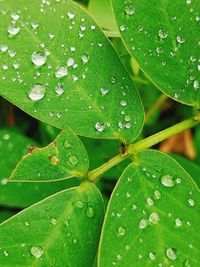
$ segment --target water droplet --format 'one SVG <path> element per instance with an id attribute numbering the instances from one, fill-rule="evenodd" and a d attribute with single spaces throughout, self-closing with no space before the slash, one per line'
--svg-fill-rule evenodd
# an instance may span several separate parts
<path id="1" fill-rule="evenodd" d="M 71 165 L 76 165 L 78 162 L 78 157 L 75 155 L 70 155 L 68 158 L 69 163 L 73 164 Z"/>
<path id="2" fill-rule="evenodd" d="M 180 218 L 176 218 L 175 221 L 176 228 L 177 227 L 181 227 L 182 226 L 182 222 Z"/>
<path id="3" fill-rule="evenodd" d="M 41 66 L 45 64 L 46 62 L 46 55 L 42 52 L 33 52 L 32 56 L 32 60 L 33 64 L 37 66 Z"/>
<path id="4" fill-rule="evenodd" d="M 103 94 L 101 95 L 106 95 L 108 93 L 108 89 L 104 87 L 103 86 L 100 90 L 100 92 Z"/>
<path id="5" fill-rule="evenodd" d="M 9 254 L 5 249 L 3 252 L 4 256 L 6 256 L 6 258 Z"/>
<path id="6" fill-rule="evenodd" d="M 39 258 L 42 257 L 42 256 L 44 252 L 42 248 L 37 246 L 33 246 L 31 249 L 31 253 L 35 258 Z"/>
<path id="7" fill-rule="evenodd" d="M 165 175 L 161 177 L 161 183 L 166 187 L 173 187 L 175 183 L 175 181 L 174 181 L 172 176 L 168 175 Z"/>
<path id="8" fill-rule="evenodd" d="M 103 132 L 105 129 L 105 124 L 100 122 L 97 122 L 95 125 L 96 130 L 99 132 Z"/>
<path id="9" fill-rule="evenodd" d="M 157 224 L 158 223 L 160 219 L 158 213 L 156 212 L 152 212 L 149 217 L 149 221 L 153 224 Z"/>
<path id="10" fill-rule="evenodd" d="M 124 236 L 126 232 L 126 228 L 122 226 L 121 225 L 118 229 L 118 235 L 120 236 Z"/>
<path id="11" fill-rule="evenodd" d="M 190 206 L 195 206 L 195 201 L 192 199 L 188 199 L 188 202 Z"/>
<path id="12" fill-rule="evenodd" d="M 145 219 L 141 219 L 139 223 L 139 228 L 141 229 L 145 229 L 149 224 L 149 222 Z"/>
<path id="13" fill-rule="evenodd" d="M 68 71 L 67 67 L 63 66 L 61 66 L 57 68 L 55 73 L 55 77 L 57 78 L 61 78 L 68 75 Z"/>
<path id="14" fill-rule="evenodd" d="M 126 27 L 123 25 L 120 26 L 120 31 L 123 32 L 126 30 Z"/>
<path id="15" fill-rule="evenodd" d="M 89 218 L 93 218 L 95 215 L 94 209 L 92 207 L 88 207 L 86 211 L 86 216 Z"/>
<path id="16" fill-rule="evenodd" d="M 14 12 L 11 14 L 11 18 L 16 21 L 20 18 L 20 15 L 18 13 Z"/>
<path id="17" fill-rule="evenodd" d="M 79 201 L 74 202 L 74 206 L 81 209 L 82 208 L 85 206 L 84 202 L 80 201 L 82 200 L 77 200 Z"/>
<path id="18" fill-rule="evenodd" d="M 156 258 L 156 254 L 154 252 L 150 252 L 149 255 L 149 259 L 154 261 Z"/>
<path id="19" fill-rule="evenodd" d="M 133 5 L 128 5 L 130 6 L 126 6 L 125 9 L 125 14 L 131 16 L 135 13 L 135 9 Z"/>
<path id="20" fill-rule="evenodd" d="M 20 27 L 16 25 L 12 25 L 8 27 L 8 33 L 11 35 L 9 36 L 14 36 L 18 34 L 20 31 Z"/>
<path id="21" fill-rule="evenodd" d="M 69 67 L 73 66 L 75 62 L 74 57 L 73 59 L 72 57 L 68 59 L 66 65 L 67 63 L 68 68 Z"/>
<path id="22" fill-rule="evenodd" d="M 58 155 L 53 155 L 55 156 L 50 155 L 52 156 L 49 156 L 49 161 L 50 159 L 51 164 L 56 165 L 58 165 L 60 162 Z"/>
<path id="23" fill-rule="evenodd" d="M 75 14 L 71 12 L 68 12 L 67 14 L 68 18 L 72 20 L 73 19 L 75 18 Z"/>
<path id="24" fill-rule="evenodd" d="M 64 89 L 62 85 L 63 84 L 57 84 L 56 88 L 55 89 L 55 93 L 59 95 L 62 95 L 64 93 Z"/>
<path id="25" fill-rule="evenodd" d="M 121 106 L 125 107 L 127 104 L 127 102 L 125 100 L 121 100 L 120 103 Z"/>
<path id="26" fill-rule="evenodd" d="M 153 206 L 154 204 L 154 200 L 153 199 L 149 197 L 149 199 L 148 197 L 146 201 L 148 205 L 149 206 Z"/>
<path id="27" fill-rule="evenodd" d="M 200 89 L 199 88 L 199 81 L 197 80 L 196 79 L 193 83 L 193 88 L 196 90 Z"/>
<path id="28" fill-rule="evenodd" d="M 176 249 L 172 248 L 168 248 L 166 251 L 166 255 L 168 259 L 172 260 L 176 260 L 177 256 L 176 253 Z"/>
<path id="29" fill-rule="evenodd" d="M 1 180 L 0 181 L 1 186 L 2 185 L 6 185 L 9 181 L 9 179 L 5 178 Z"/>
<path id="30" fill-rule="evenodd" d="M 168 35 L 167 31 L 162 29 L 160 31 L 159 29 L 158 36 L 162 39 L 166 39 Z"/>
<path id="31" fill-rule="evenodd" d="M 71 148 L 72 147 L 69 141 L 67 140 L 65 140 L 63 144 L 64 147 L 67 148 Z"/>
<path id="32" fill-rule="evenodd" d="M 36 101 L 41 100 L 45 95 L 45 87 L 38 83 L 36 83 L 31 89 L 28 93 L 28 96 L 31 100 Z"/>
<path id="33" fill-rule="evenodd" d="M 51 224 L 54 225 L 58 224 L 57 223 L 57 219 L 53 218 L 51 220 Z"/>
<path id="34" fill-rule="evenodd" d="M 83 55 L 82 57 L 81 55 L 81 60 L 82 60 L 84 64 L 88 63 L 89 59 L 89 56 L 85 55 Z"/>
<path id="35" fill-rule="evenodd" d="M 183 44 L 185 42 L 185 38 L 182 36 L 177 36 L 176 41 L 178 42 L 176 43 Z"/>

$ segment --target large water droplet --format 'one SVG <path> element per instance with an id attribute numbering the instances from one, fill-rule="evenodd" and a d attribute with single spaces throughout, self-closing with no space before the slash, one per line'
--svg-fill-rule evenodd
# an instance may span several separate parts
<path id="1" fill-rule="evenodd" d="M 165 175 L 161 177 L 161 183 L 166 187 L 173 187 L 175 183 L 175 181 L 174 181 L 172 176 L 168 175 Z"/>
<path id="2" fill-rule="evenodd" d="M 31 89 L 28 93 L 28 96 L 31 100 L 36 101 L 41 100 L 45 95 L 45 87 L 38 83 L 36 83 Z"/>
<path id="3" fill-rule="evenodd" d="M 33 64 L 37 66 L 41 66 L 45 64 L 46 62 L 46 55 L 42 52 L 34 52 L 32 55 L 32 60 Z"/>
<path id="4" fill-rule="evenodd" d="M 152 212 L 149 217 L 149 221 L 153 224 L 157 224 L 158 223 L 160 219 L 158 213 L 156 212 Z"/>

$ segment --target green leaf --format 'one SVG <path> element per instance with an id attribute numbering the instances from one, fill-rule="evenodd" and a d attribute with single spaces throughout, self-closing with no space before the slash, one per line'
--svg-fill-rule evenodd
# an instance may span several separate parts
<path id="1" fill-rule="evenodd" d="M 79 188 L 75 188 L 58 193 L 26 209 L 0 225 L 0 259 L 1 265 L 6 267 L 15 266 L 25 267 L 30 266 L 72 266 L 76 267 L 80 266 L 85 267 L 92 266 L 95 258 L 104 212 L 103 202 L 100 193 L 94 185 L 89 183 L 84 183 Z"/>
<path id="2" fill-rule="evenodd" d="M 118 266 L 122 267 L 133 266 L 137 267 L 146 266 L 198 266 L 200 259 L 199 248 L 200 250 L 200 235 L 199 231 L 200 211 L 200 198 L 199 191 L 189 175 L 174 159 L 158 151 L 149 150 L 143 152 L 138 155 L 138 161 L 129 165 L 122 175 L 112 195 L 108 208 L 103 228 L 99 252 L 99 267 L 108 266 Z"/>
<path id="3" fill-rule="evenodd" d="M 81 142 L 75 134 L 69 129 L 64 129 L 58 136 L 51 144 L 44 148 L 30 148 L 30 152 L 20 161 L 13 172 L 10 177 L 10 181 L 16 181 L 16 180 L 25 182 L 36 181 L 54 181 L 61 180 L 73 177 L 84 177 L 87 172 L 89 163 L 87 153 L 84 147 Z"/>
<path id="4" fill-rule="evenodd" d="M 197 185 L 200 190 L 200 176 L 199 178 L 200 171 L 200 167 L 198 165 L 191 161 L 181 156 L 174 154 L 172 155 L 171 155 L 190 175 L 194 181 Z"/>
<path id="5" fill-rule="evenodd" d="M 125 142 L 130 142 L 138 136 L 142 127 L 144 116 L 142 104 L 137 91 L 111 44 L 88 14 L 79 6 L 67 0 L 46 2 L 42 4 L 40 0 L 22 1 L 9 0 L 1 2 L 0 25 L 0 36 L 2 36 L 0 56 L 0 94 L 5 98 L 32 116 L 47 123 L 62 129 L 68 126 L 77 134 L 91 137 L 113 139 L 119 139 Z"/>
<path id="6" fill-rule="evenodd" d="M 39 183 L 35 184 L 31 183 L 6 183 L 4 179 L 10 176 L 15 166 L 28 151 L 27 147 L 37 145 L 34 141 L 11 129 L 0 129 L 0 163 L 1 161 L 0 168 L 0 205 L 2 206 L 22 208 L 26 207 L 39 201 L 50 195 L 62 190 L 79 184 L 79 182 L 72 179 L 61 181 L 49 183 Z M 28 174 L 25 170 L 26 178 Z"/>
<path id="7" fill-rule="evenodd" d="M 141 1 L 139 0 L 131 1 L 112 0 L 115 15 L 123 40 L 130 52 L 137 60 L 141 67 L 148 76 L 161 90 L 172 98 L 182 103 L 190 105 L 200 105 L 199 82 L 199 69 L 198 65 L 199 45 L 199 0 L 185 1 L 187 0 L 180 1 L 160 0 L 162 1 L 147 0 Z"/>
<path id="8" fill-rule="evenodd" d="M 28 147 L 37 145 L 36 144 L 36 142 L 19 133 L 14 129 L 8 129 L 4 128 L 6 129 L 0 129 L 0 163 L 1 161 L 0 168 L 0 179 L 7 178 L 10 176 L 14 168 L 18 162 L 28 151 Z"/>
<path id="9" fill-rule="evenodd" d="M 116 24 L 116 23 L 112 9 L 110 0 L 100 0 L 102 1 L 96 0 L 90 0 L 89 4 L 88 9 L 91 15 L 95 18 L 99 25 L 103 28 L 114 32 L 118 32 L 118 28 Z"/>

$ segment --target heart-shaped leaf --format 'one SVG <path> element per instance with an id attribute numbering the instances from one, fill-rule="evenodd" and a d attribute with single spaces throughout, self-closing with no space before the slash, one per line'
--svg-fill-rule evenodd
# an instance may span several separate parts
<path id="1" fill-rule="evenodd" d="M 199 49 L 200 45 L 199 32 L 199 0 L 180 0 L 176 1 L 166 0 L 157 1 L 151 0 L 128 0 L 124 1 L 118 0 L 112 0 L 115 15 L 123 40 L 130 52 L 137 60 L 142 68 L 148 76 L 161 90 L 174 99 L 185 104 L 200 106 L 200 100 L 199 87 L 200 89 L 199 73 L 200 69 L 199 64 Z"/>
<path id="2" fill-rule="evenodd" d="M 138 161 L 129 165 L 122 175 L 113 193 L 108 207 L 101 238 L 99 254 L 99 267 L 110 266 L 118 266 L 122 267 L 133 266 L 137 267 L 146 266 L 197 266 L 200 261 L 200 235 L 199 231 L 200 211 L 200 193 L 189 174 L 172 158 L 164 154 L 157 151 L 150 150 L 142 152 L 138 156 Z"/>
<path id="3" fill-rule="evenodd" d="M 104 212 L 103 201 L 98 189 L 92 184 L 88 183 L 84 183 L 78 188 L 63 191 L 52 196 L 26 209 L 0 225 L 0 258 L 1 266 L 7 267 L 14 266 L 26 267 L 29 266 L 78 266 L 87 267 L 92 265 L 95 259 Z"/>
<path id="4" fill-rule="evenodd" d="M 112 46 L 96 24 L 81 7 L 67 0 L 60 1 L 22 0 L 10 0 L 8 5 L 7 1 L 0 2 L 0 34 L 1 38 L 0 45 L 0 94 L 26 112 L 36 118 L 59 128 L 64 128 L 68 126 L 77 134 L 92 137 L 114 139 L 119 139 L 125 142 L 129 142 L 135 139 L 141 131 L 144 115 L 142 104 L 136 89 Z"/>

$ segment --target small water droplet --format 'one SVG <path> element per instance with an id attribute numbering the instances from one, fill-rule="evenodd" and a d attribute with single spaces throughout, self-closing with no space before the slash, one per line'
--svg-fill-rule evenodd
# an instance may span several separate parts
<path id="1" fill-rule="evenodd" d="M 104 87 L 103 86 L 100 90 L 100 91 L 102 95 L 106 95 L 108 93 L 108 89 Z"/>
<path id="2" fill-rule="evenodd" d="M 168 35 L 167 31 L 162 29 L 160 29 L 158 33 L 158 36 L 162 39 L 166 39 Z"/>
<path id="3" fill-rule="evenodd" d="M 133 5 L 128 5 L 130 6 L 126 6 L 125 9 L 125 14 L 129 16 L 131 16 L 135 13 L 135 9 Z"/>
<path id="4" fill-rule="evenodd" d="M 86 211 L 86 216 L 89 218 L 93 218 L 95 215 L 94 208 L 89 206 Z"/>
<path id="5" fill-rule="evenodd" d="M 57 84 L 56 88 L 55 89 L 55 93 L 58 95 L 62 95 L 64 93 L 64 89 L 62 85 L 63 84 Z"/>
<path id="6" fill-rule="evenodd" d="M 156 258 L 156 254 L 154 252 L 150 252 L 149 255 L 149 259 L 154 261 Z"/>
<path id="7" fill-rule="evenodd" d="M 75 155 L 70 155 L 68 158 L 69 163 L 73 165 L 76 165 L 78 162 L 78 157 Z"/>
<path id="8" fill-rule="evenodd" d="M 97 122 L 95 125 L 96 130 L 99 132 L 103 132 L 105 129 L 105 124 L 100 122 Z"/>
<path id="9" fill-rule="evenodd" d="M 42 248 L 37 246 L 33 246 L 31 249 L 31 254 L 36 258 L 41 258 L 44 252 Z"/>
<path id="10" fill-rule="evenodd" d="M 53 218 L 51 220 L 51 224 L 54 225 L 58 224 L 57 223 L 57 219 Z"/>
<path id="11" fill-rule="evenodd" d="M 185 42 L 185 38 L 182 36 L 177 36 L 176 39 L 177 43 L 182 44 Z"/>
<path id="12" fill-rule="evenodd" d="M 182 226 L 182 222 L 180 218 L 176 218 L 175 221 L 176 228 L 177 227 L 181 227 Z"/>
<path id="13" fill-rule="evenodd" d="M 158 223 L 160 219 L 158 213 L 156 212 L 152 212 L 149 217 L 149 222 L 151 222 L 153 224 L 157 224 Z"/>
<path id="14" fill-rule="evenodd" d="M 172 260 L 176 260 L 177 256 L 176 253 L 176 249 L 172 248 L 168 248 L 166 251 L 166 255 L 168 259 Z"/>
<path id="15" fill-rule="evenodd" d="M 139 228 L 141 229 L 145 229 L 149 224 L 149 222 L 145 219 L 141 219 L 139 223 Z"/>
<path id="16" fill-rule="evenodd" d="M 126 228 L 122 226 L 121 225 L 118 229 L 118 235 L 120 236 L 124 236 L 126 232 Z"/>
<path id="17" fill-rule="evenodd" d="M 192 199 L 188 199 L 188 202 L 190 206 L 195 206 L 195 201 Z"/>
<path id="18" fill-rule="evenodd" d="M 79 208 L 80 209 L 84 207 L 85 205 L 83 201 L 79 200 L 73 203 L 75 207 Z"/>

